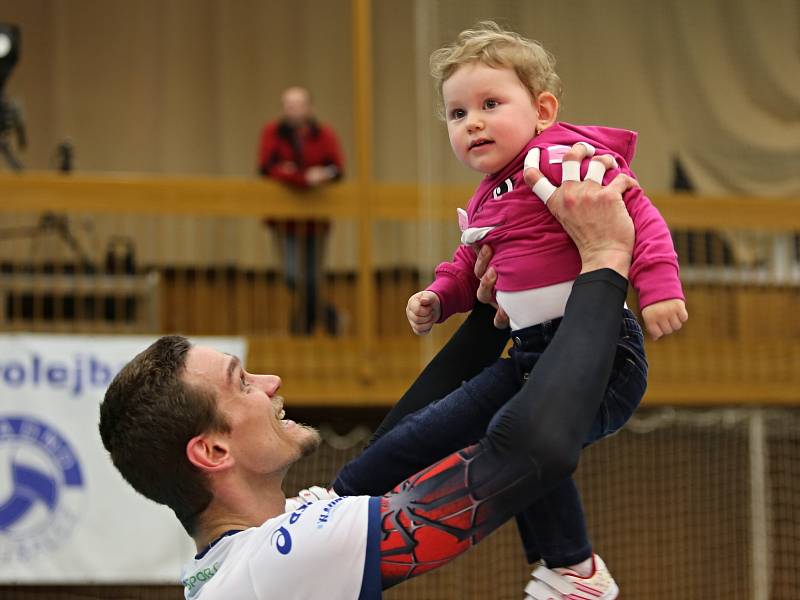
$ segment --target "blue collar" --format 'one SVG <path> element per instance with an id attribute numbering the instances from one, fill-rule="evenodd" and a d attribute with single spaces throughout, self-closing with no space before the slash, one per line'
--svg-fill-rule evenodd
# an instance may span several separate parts
<path id="1" fill-rule="evenodd" d="M 211 549 L 214 546 L 224 538 L 228 536 L 233 535 L 244 530 L 231 529 L 223 533 L 215 539 L 209 544 L 201 551 L 194 556 L 196 560 L 202 559 Z"/>

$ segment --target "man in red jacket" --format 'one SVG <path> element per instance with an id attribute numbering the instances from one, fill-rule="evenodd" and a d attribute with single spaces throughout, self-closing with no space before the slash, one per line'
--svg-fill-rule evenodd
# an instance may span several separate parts
<path id="1" fill-rule="evenodd" d="M 259 148 L 258 169 L 263 176 L 273 178 L 299 190 L 306 190 L 340 179 L 343 173 L 342 154 L 337 136 L 329 126 L 319 123 L 314 117 L 310 94 L 306 88 L 295 86 L 286 89 L 282 95 L 282 114 L 277 120 L 267 123 L 262 130 Z M 283 251 L 285 281 L 302 308 L 294 313 L 291 324 L 293 333 L 312 334 L 321 311 L 319 296 L 320 267 L 323 249 L 329 228 L 329 221 L 321 219 L 279 221 L 268 219 L 266 223 L 275 232 Z M 337 319 L 332 307 L 325 306 L 325 326 L 329 333 L 336 333 Z"/>

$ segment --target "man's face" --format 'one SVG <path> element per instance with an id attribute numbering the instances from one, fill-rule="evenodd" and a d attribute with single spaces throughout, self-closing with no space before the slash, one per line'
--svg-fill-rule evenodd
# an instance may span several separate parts
<path id="1" fill-rule="evenodd" d="M 283 114 L 286 119 L 295 124 L 302 124 L 311 118 L 312 114 L 311 100 L 308 91 L 303 88 L 297 87 L 286 89 L 282 96 L 282 104 Z"/>
<path id="2" fill-rule="evenodd" d="M 218 409 L 228 423 L 230 430 L 226 435 L 232 457 L 238 467 L 255 474 L 266 475 L 281 474 L 300 457 L 310 454 L 319 446 L 320 436 L 314 429 L 284 418 L 283 398 L 277 394 L 282 379 L 275 375 L 255 375 L 245 372 L 238 358 L 207 347 L 193 346 L 188 352 L 184 377 L 185 381 L 214 390 Z"/>
<path id="3" fill-rule="evenodd" d="M 537 107 L 529 92 L 511 68 L 493 68 L 477 62 L 461 65 L 443 84 L 442 89 L 448 133 L 453 150 L 458 159 L 470 168 L 486 174 L 496 173 L 518 155 L 535 134 L 538 115 Z"/>

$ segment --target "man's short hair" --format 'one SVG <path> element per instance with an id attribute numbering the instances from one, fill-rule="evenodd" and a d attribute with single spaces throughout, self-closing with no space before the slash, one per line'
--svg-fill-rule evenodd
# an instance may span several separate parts
<path id="1" fill-rule="evenodd" d="M 538 41 L 530 40 L 513 31 L 503 30 L 495 21 L 481 21 L 474 28 L 462 31 L 453 43 L 433 52 L 430 58 L 430 70 L 436 84 L 439 100 L 439 114 L 443 117 L 442 85 L 460 66 L 471 63 L 480 63 L 493 68 L 509 68 L 514 70 L 520 80 L 534 99 L 542 92 L 551 92 L 559 101 L 564 90 L 561 81 L 555 70 L 555 58 Z"/>
<path id="2" fill-rule="evenodd" d="M 214 390 L 190 384 L 182 379 L 190 342 L 182 336 L 166 336 L 159 339 L 129 362 L 116 376 L 110 385 L 101 404 L 99 428 L 103 443 L 116 467 L 133 488 L 148 498 L 171 508 L 191 536 L 195 528 L 197 516 L 207 507 L 212 498 L 204 474 L 187 460 L 186 447 L 191 438 L 206 431 L 228 431 L 228 424 L 217 409 Z"/>

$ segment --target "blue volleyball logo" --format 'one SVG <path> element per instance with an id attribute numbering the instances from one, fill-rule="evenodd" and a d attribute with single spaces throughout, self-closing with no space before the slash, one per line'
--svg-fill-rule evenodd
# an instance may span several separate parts
<path id="1" fill-rule="evenodd" d="M 69 539 L 78 520 L 84 500 L 84 478 L 78 458 L 69 443 L 56 428 L 33 417 L 0 415 L 0 561 L 27 561 L 61 546 Z"/>

